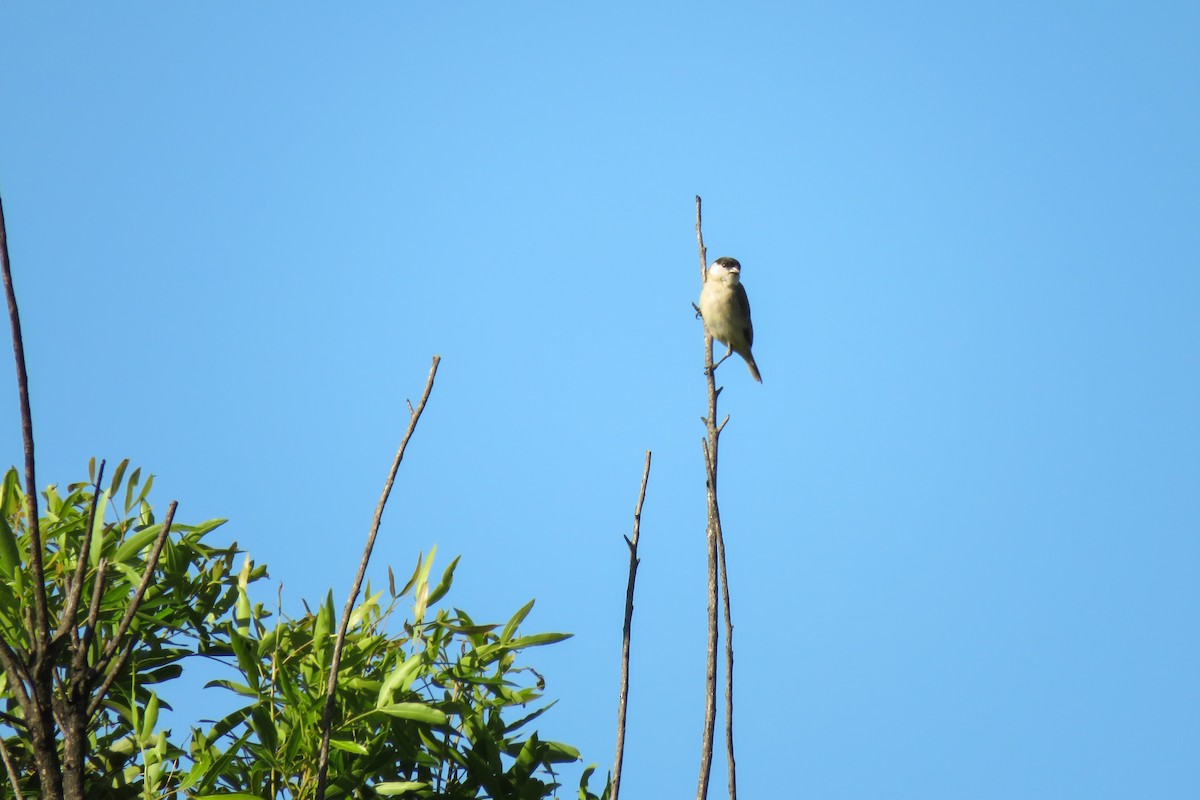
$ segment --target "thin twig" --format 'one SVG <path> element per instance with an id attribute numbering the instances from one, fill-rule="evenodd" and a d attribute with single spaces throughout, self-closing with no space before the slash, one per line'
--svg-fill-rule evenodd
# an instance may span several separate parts
<path id="1" fill-rule="evenodd" d="M 697 800 L 706 800 L 710 781 L 716 710 L 716 687 L 718 624 L 718 605 L 717 526 L 719 519 L 716 504 L 716 468 L 718 433 L 715 424 L 717 396 L 713 362 L 713 339 L 705 324 L 704 329 L 705 353 L 704 360 L 708 400 L 708 416 L 703 418 L 708 434 L 704 444 L 706 471 L 707 520 L 706 535 L 708 554 L 708 631 L 706 655 L 705 713 Z M 696 230 L 702 282 L 707 279 L 707 259 L 702 232 L 701 198 L 696 195 Z"/>
<path id="2" fill-rule="evenodd" d="M 706 533 L 709 563 L 708 578 L 708 640 L 706 668 L 706 706 L 698 800 L 706 800 L 709 782 L 715 729 L 718 626 L 718 593 L 722 597 L 726 632 L 726 743 L 730 800 L 736 800 L 736 770 L 733 734 L 733 672 L 732 625 L 722 526 L 717 496 L 717 473 L 719 437 L 729 419 L 728 415 L 717 425 L 717 401 L 722 389 L 715 384 L 715 366 L 713 362 L 713 338 L 705 326 L 705 369 L 708 398 L 708 415 L 702 419 L 706 428 L 707 438 L 702 442 L 706 473 L 706 495 L 708 510 Z M 702 235 L 701 197 L 696 196 L 696 228 L 702 279 L 707 280 L 707 256 Z"/>
<path id="3" fill-rule="evenodd" d="M 84 724 L 88 722 L 101 706 L 112 684 L 119 675 L 136 644 L 136 638 L 130 638 L 125 644 L 111 665 L 101 684 L 95 691 L 87 705 L 83 718 Z"/>
<path id="4" fill-rule="evenodd" d="M 619 697 L 616 752 L 610 800 L 618 800 L 622 768 L 628 692 L 631 631 L 636 574 L 639 561 L 637 550 L 640 533 L 640 520 L 647 487 L 651 463 L 651 451 L 647 450 L 639 496 L 635 509 L 632 538 L 626 538 L 630 559 L 623 632 L 621 677 Z"/>
<path id="5" fill-rule="evenodd" d="M 84 628 L 79 644 L 76 648 L 73 663 L 73 674 L 80 674 L 86 661 L 86 657 L 98 624 L 101 603 L 103 596 L 104 583 L 108 562 L 106 557 L 101 557 L 98 563 L 94 579 L 93 590 L 88 616 L 84 624 Z"/>
<path id="6" fill-rule="evenodd" d="M 168 507 L 162 528 L 156 537 L 148 557 L 142 578 L 113 636 L 105 647 L 101 656 L 93 667 L 96 673 L 107 672 L 105 679 L 88 704 L 84 718 L 85 724 L 100 707 L 111 685 L 126 663 L 136 643 L 136 637 L 130 638 L 128 642 L 123 642 L 134 617 L 139 609 L 157 566 L 158 561 L 169 535 L 177 505 L 173 500 Z"/>
<path id="7" fill-rule="evenodd" d="M 19 778 L 10 757 L 9 753 L 2 737 L 0 737 L 0 757 L 3 761 L 12 787 L 14 792 L 14 800 L 24 800 L 19 783 Z"/>
<path id="8" fill-rule="evenodd" d="M 139 609 L 145 593 L 152 579 L 162 550 L 169 535 L 177 505 L 177 501 L 172 501 L 169 506 L 161 529 L 157 535 L 147 559 L 143 575 L 133 597 L 127 606 L 114 634 L 107 644 L 96 667 L 103 670 L 105 662 L 109 661 L 121 646 L 134 617 Z"/>
<path id="9" fill-rule="evenodd" d="M 35 472 L 34 443 L 28 381 L 19 313 L 12 278 L 2 200 L 0 200 L 0 264 L 7 301 L 13 341 L 14 359 L 16 368 L 25 460 L 25 479 L 27 507 L 27 522 L 31 540 L 30 555 L 35 605 L 35 630 L 29 631 L 31 641 L 35 643 L 35 661 L 41 660 L 49 638 L 49 625 L 41 538 L 40 533 Z"/>
<path id="10" fill-rule="evenodd" d="M 725 714 L 725 725 L 728 772 L 728 787 L 730 800 L 737 800 L 736 780 L 736 763 L 734 751 L 733 723 L 734 717 L 733 684 L 734 661 L 733 640 L 733 631 L 728 580 L 722 527 L 718 517 L 717 534 L 720 580 L 725 626 L 725 697 L 726 701 Z"/>
<path id="11" fill-rule="evenodd" d="M 8 676 L 11 689 L 16 695 L 19 703 L 24 710 L 32 698 L 27 690 L 26 684 L 32 685 L 32 677 L 22 655 L 13 649 L 6 639 L 0 636 L 0 665 Z"/>
<path id="12" fill-rule="evenodd" d="M 407 445 L 418 423 L 432 389 L 441 357 L 435 354 L 422 397 L 415 410 L 409 402 L 410 422 L 396 455 L 378 503 L 356 577 L 342 615 L 333 651 L 330 671 L 326 689 L 327 693 L 322 720 L 322 736 L 318 767 L 318 778 L 315 800 L 324 800 L 328 775 L 328 765 L 331 729 L 335 702 L 335 693 L 342 651 L 353 607 L 362 585 L 386 504 L 391 491 Z"/>
<path id="13" fill-rule="evenodd" d="M 55 634 L 55 640 L 60 639 L 69 631 L 73 636 L 74 640 L 78 642 L 78 628 L 75 617 L 82 595 L 87 566 L 100 493 L 100 489 L 106 462 L 101 459 L 95 480 L 93 495 L 90 506 L 87 526 L 77 559 L 77 564 L 69 595 L 64 607 L 58 628 Z"/>

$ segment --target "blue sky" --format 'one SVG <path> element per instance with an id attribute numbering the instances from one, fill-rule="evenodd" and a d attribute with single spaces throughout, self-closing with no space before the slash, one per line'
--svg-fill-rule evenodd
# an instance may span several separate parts
<path id="1" fill-rule="evenodd" d="M 0 183 L 25 330 L 42 484 L 81 480 L 89 457 L 129 458 L 157 474 L 157 501 L 180 500 L 179 519 L 231 518 L 225 532 L 269 568 L 289 607 L 348 590 L 381 485 L 434 352 L 444 356 L 438 382 L 393 494 L 370 575 L 410 569 L 420 549 L 463 556 L 452 600 L 479 619 L 502 620 L 535 596 L 529 629 L 574 631 L 571 641 L 530 655 L 560 702 L 541 730 L 611 764 L 626 547 L 644 450 L 655 452 L 643 523 L 624 790 L 629 798 L 694 792 L 702 711 L 705 598 L 702 331 L 689 306 L 699 292 L 692 196 L 703 195 L 709 254 L 738 257 L 753 306 L 761 387 L 733 359 L 719 371 L 725 413 L 721 483 L 736 630 L 739 772 L 742 795 L 838 798 L 1174 798 L 1200 795 L 1200 461 L 1200 7 L 1184 3 L 611 3 L 603 4 L 238 4 L 10 5 L 0 35 Z M 21 460 L 14 380 L 0 371 L 11 406 L 0 436 L 12 464 Z"/>

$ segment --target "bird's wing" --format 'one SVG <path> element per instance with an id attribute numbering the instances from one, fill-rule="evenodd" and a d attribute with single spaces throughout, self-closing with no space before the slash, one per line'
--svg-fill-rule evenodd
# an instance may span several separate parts
<path id="1" fill-rule="evenodd" d="M 752 346 L 753 342 L 753 330 L 750 313 L 750 308 L 747 294 L 743 285 L 739 283 L 734 288 L 734 293 L 735 301 L 745 320 L 744 335 L 748 346 Z"/>

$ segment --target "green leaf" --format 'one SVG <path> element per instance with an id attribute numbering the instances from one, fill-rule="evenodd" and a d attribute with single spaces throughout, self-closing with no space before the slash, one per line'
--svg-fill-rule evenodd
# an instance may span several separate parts
<path id="1" fill-rule="evenodd" d="M 423 560 L 423 555 L 419 553 L 416 566 L 412 575 L 401 590 L 398 596 L 402 596 L 413 588 L 417 580 Z M 11 470 L 9 471 L 15 474 L 15 470 Z"/>
<path id="2" fill-rule="evenodd" d="M 426 609 L 428 607 L 430 592 L 429 594 L 428 577 L 437 549 L 435 545 L 420 566 L 416 580 L 413 618 L 415 623 L 419 624 L 423 621 Z"/>
<path id="3" fill-rule="evenodd" d="M 159 683 L 178 678 L 182 673 L 182 666 L 178 664 L 170 664 L 149 672 L 140 673 L 138 677 L 138 682 L 142 684 Z"/>
<path id="4" fill-rule="evenodd" d="M 446 724 L 447 718 L 443 712 L 422 703 L 402 702 L 381 707 L 376 710 L 389 716 L 433 724 Z"/>
<path id="5" fill-rule="evenodd" d="M 535 599 L 531 599 L 526 605 L 519 609 L 505 626 L 500 636 L 500 641 L 505 644 L 509 641 L 519 625 L 526 617 L 535 604 Z"/>
<path id="6" fill-rule="evenodd" d="M 57 487 L 53 484 L 48 486 L 44 493 L 46 500 L 46 512 L 47 516 L 56 521 L 62 511 L 63 503 L 57 492 Z"/>
<path id="7" fill-rule="evenodd" d="M 330 738 L 330 744 L 333 748 L 363 756 L 369 755 L 369 750 L 364 746 L 355 742 Z"/>
<path id="8" fill-rule="evenodd" d="M 146 742 L 152 738 L 154 729 L 157 722 L 159 706 L 157 695 L 151 691 L 150 697 L 142 716 L 142 725 L 139 733 L 139 737 L 142 742 Z"/>
<path id="9" fill-rule="evenodd" d="M 377 700 L 377 707 L 381 707 L 392 703 L 392 699 L 396 690 L 407 692 L 420 669 L 422 665 L 422 655 L 417 653 L 400 662 L 391 672 L 381 686 Z"/>
<path id="10" fill-rule="evenodd" d="M 324 649 L 328 641 L 332 628 L 332 621 L 334 616 L 332 590 L 327 595 L 326 602 L 322 604 L 316 616 L 313 635 L 313 650 L 323 658 Z"/>
<path id="11" fill-rule="evenodd" d="M 139 493 L 137 500 L 138 505 L 145 503 L 148 495 L 153 485 L 156 476 L 152 473 L 148 478 Z"/>
<path id="12" fill-rule="evenodd" d="M 216 687 L 222 687 L 241 695 L 249 697 L 257 698 L 260 693 L 248 686 L 223 679 L 216 679 L 205 684 L 205 688 Z"/>
<path id="13" fill-rule="evenodd" d="M 20 501 L 20 478 L 15 468 L 11 467 L 4 475 L 2 494 L 0 498 L 0 515 L 11 516 L 24 510 Z"/>
<path id="14" fill-rule="evenodd" d="M 140 481 L 141 468 L 139 467 L 134 469 L 126 486 L 125 500 L 124 505 L 125 513 L 128 514 L 134 505 L 133 498 L 133 493 Z"/>
<path id="15" fill-rule="evenodd" d="M 543 634 L 537 634 L 513 640 L 510 644 L 511 648 L 516 649 L 528 647 L 539 646 L 556 643 L 573 637 L 573 634 L 555 633 L 547 633 Z"/>
<path id="16" fill-rule="evenodd" d="M 7 515 L 0 513 L 0 571 L 11 578 L 15 569 L 20 566 L 20 553 L 16 536 L 7 519 Z"/>
<path id="17" fill-rule="evenodd" d="M 424 789 L 430 786 L 428 782 L 403 781 L 401 782 L 386 782 L 377 784 L 373 787 L 376 793 L 383 796 L 398 796 L 413 791 Z"/>
<path id="18" fill-rule="evenodd" d="M 569 745 L 559 742 L 549 741 L 544 743 L 548 749 L 547 757 L 550 762 L 557 763 L 567 763 L 577 761 L 581 759 L 581 755 L 577 749 Z"/>
<path id="19" fill-rule="evenodd" d="M 105 529 L 103 521 L 107 505 L 107 494 L 102 493 L 98 502 L 93 535 L 88 556 L 88 566 L 96 569 L 103 554 L 105 542 Z"/>
<path id="20" fill-rule="evenodd" d="M 159 534 L 162 529 L 162 524 L 156 524 L 137 532 L 124 541 L 113 556 L 112 561 L 117 562 L 125 562 L 149 545 Z"/>
<path id="21" fill-rule="evenodd" d="M 126 470 L 129 464 L 129 459 L 123 459 L 118 465 L 115 470 L 110 484 L 110 488 L 107 494 L 111 498 L 115 495 L 120 485 Z"/>
<path id="22" fill-rule="evenodd" d="M 445 596 L 451 587 L 455 570 L 462 556 L 458 556 L 453 559 L 444 572 L 442 579 L 434 590 L 429 595 L 425 605 L 432 605 Z"/>
<path id="23" fill-rule="evenodd" d="M 349 620 L 347 630 L 352 631 L 357 630 L 363 620 L 373 609 L 377 608 L 379 599 L 382 595 L 382 592 L 378 592 L 370 596 L 353 611 Z"/>

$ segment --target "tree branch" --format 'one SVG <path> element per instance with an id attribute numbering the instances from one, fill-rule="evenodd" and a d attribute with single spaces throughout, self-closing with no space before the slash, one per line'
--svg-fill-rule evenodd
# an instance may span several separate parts
<path id="1" fill-rule="evenodd" d="M 396 455 L 377 506 L 358 571 L 342 615 L 332 657 L 332 661 L 326 689 L 327 693 L 322 720 L 322 736 L 318 767 L 318 778 L 315 800 L 324 800 L 328 777 L 328 765 L 331 729 L 335 702 L 335 691 L 342 652 L 353 607 L 362 585 L 386 504 L 391 491 L 407 445 L 414 432 L 431 392 L 441 357 L 435 354 L 422 397 L 415 410 L 409 402 L 410 422 Z"/>
<path id="2" fill-rule="evenodd" d="M 729 419 L 728 415 L 717 425 L 717 402 L 722 388 L 715 385 L 715 366 L 713 362 L 713 338 L 705 325 L 705 370 L 708 400 L 708 414 L 703 419 L 708 437 L 702 441 L 706 473 L 708 569 L 708 639 L 707 643 L 705 724 L 702 741 L 701 769 L 697 799 L 706 800 L 710 777 L 716 712 L 716 687 L 718 631 L 718 595 L 722 596 L 726 630 L 726 743 L 730 800 L 736 800 L 736 771 L 733 735 L 733 673 L 732 626 L 722 527 L 717 496 L 717 480 L 719 437 Z M 707 255 L 702 236 L 701 198 L 696 196 L 696 229 L 702 279 L 707 280 Z"/>
<path id="3" fill-rule="evenodd" d="M 725 719 L 726 746 L 728 770 L 728 787 L 730 800 L 737 800 L 736 780 L 736 763 L 734 751 L 733 721 L 734 717 L 733 682 L 734 659 L 733 642 L 733 626 L 731 616 L 730 598 L 722 527 L 718 517 L 717 534 L 720 580 L 726 634 L 725 641 L 725 694 L 726 698 Z"/>
<path id="4" fill-rule="evenodd" d="M 30 702 L 32 698 L 27 690 L 26 683 L 32 684 L 32 677 L 20 653 L 14 650 L 4 638 L 0 636 L 0 665 L 8 677 L 9 683 L 23 710 L 26 710 L 26 704 Z"/>
<path id="5" fill-rule="evenodd" d="M 74 674 L 80 674 L 86 662 L 87 652 L 91 645 L 99 619 L 100 607 L 103 596 L 103 590 L 107 567 L 107 558 L 101 557 L 98 563 L 93 587 L 93 591 L 89 611 L 79 643 L 75 650 L 73 662 L 73 670 Z"/>
<path id="6" fill-rule="evenodd" d="M 12 277 L 2 200 L 0 200 L 0 264 L 7 300 L 12 336 L 18 387 L 25 460 L 25 477 L 27 508 L 27 522 L 31 540 L 31 560 L 35 608 L 35 630 L 29 631 L 31 640 L 34 644 L 34 661 L 40 661 L 45 650 L 49 636 L 49 626 L 43 560 L 42 543 L 40 533 L 35 471 L 34 443 L 28 382 L 20 320 Z"/>
<path id="7" fill-rule="evenodd" d="M 102 656 L 97 660 L 96 669 L 101 670 L 106 669 L 106 664 L 121 647 L 132 621 L 138 610 L 157 566 L 157 562 L 169 534 L 178 502 L 171 501 L 162 528 L 156 537 L 146 563 L 142 578 L 118 625 L 116 632 L 105 647 Z M 120 668 L 119 663 L 116 668 Z"/>
<path id="8" fill-rule="evenodd" d="M 640 533 L 640 520 L 647 487 L 651 464 L 651 451 L 647 450 L 639 496 L 635 509 L 632 538 L 626 537 L 630 559 L 623 632 L 621 677 L 619 695 L 616 753 L 612 782 L 610 800 L 618 800 L 622 768 L 628 692 L 631 631 L 636 574 L 639 561 L 637 550 Z"/>
<path id="9" fill-rule="evenodd" d="M 77 559 L 76 569 L 70 585 L 70 593 L 63 609 L 59 625 L 55 635 L 56 640 L 61 639 L 70 631 L 78 642 L 78 627 L 75 622 L 75 617 L 82 594 L 87 562 L 91 545 L 103 475 L 106 461 L 101 460 L 95 480 L 93 496 L 90 506 L 87 526 Z"/>
<path id="10" fill-rule="evenodd" d="M 19 783 L 19 779 L 5 744 L 2 737 L 0 737 L 0 758 L 2 758 L 9 780 L 14 792 L 14 800 L 24 800 Z"/>
<path id="11" fill-rule="evenodd" d="M 713 358 L 713 339 L 705 324 L 704 329 L 705 354 L 704 358 L 708 400 L 708 416 L 703 419 L 707 429 L 708 438 L 704 443 L 706 470 L 707 521 L 706 536 L 708 551 L 708 631 L 706 655 L 705 713 L 697 800 L 706 800 L 710 780 L 716 710 L 716 681 L 718 632 L 717 589 L 717 526 L 719 519 L 716 504 L 716 468 L 717 446 L 719 433 L 715 426 L 716 408 L 718 391 L 715 385 Z M 707 279 L 707 257 L 702 234 L 702 200 L 696 195 L 696 228 L 702 283 Z"/>

